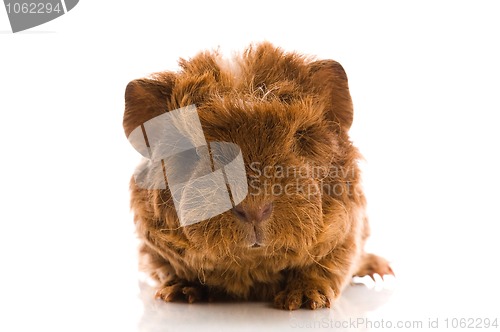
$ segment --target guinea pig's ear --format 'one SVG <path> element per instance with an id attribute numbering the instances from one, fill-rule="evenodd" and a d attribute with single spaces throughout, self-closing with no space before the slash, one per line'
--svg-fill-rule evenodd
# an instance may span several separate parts
<path id="1" fill-rule="evenodd" d="M 154 74 L 147 78 L 133 80 L 127 85 L 125 93 L 125 111 L 123 121 L 123 125 L 127 138 L 133 130 L 145 122 L 157 116 L 167 112 L 167 101 L 171 95 L 175 80 L 175 74 L 168 72 Z"/>
<path id="2" fill-rule="evenodd" d="M 353 107 L 348 85 L 348 81 L 347 76 L 342 66 L 337 62 L 333 60 L 321 60 L 310 63 L 309 68 L 313 89 L 320 94 L 327 107 L 327 118 L 339 124 L 341 128 L 347 132 L 351 126 L 353 119 Z"/>

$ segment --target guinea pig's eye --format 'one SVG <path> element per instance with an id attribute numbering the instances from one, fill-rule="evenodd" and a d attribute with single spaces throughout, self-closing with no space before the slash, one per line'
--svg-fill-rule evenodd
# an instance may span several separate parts
<path id="1" fill-rule="evenodd" d="M 299 143 L 306 143 L 307 141 L 307 136 L 309 132 L 309 128 L 304 128 L 297 130 L 294 135 L 295 140 Z"/>
<path id="2" fill-rule="evenodd" d="M 295 138 L 296 145 L 301 151 L 311 146 L 314 140 L 314 131 L 312 127 L 308 127 L 304 128 L 301 128 L 296 131 L 294 135 L 294 140 Z"/>
<path id="3" fill-rule="evenodd" d="M 295 148 L 298 153 L 307 155 L 314 154 L 320 154 L 320 150 L 322 149 L 325 144 L 329 144 L 329 135 L 322 130 L 321 126 L 309 126 L 307 127 L 298 129 L 294 134 Z"/>

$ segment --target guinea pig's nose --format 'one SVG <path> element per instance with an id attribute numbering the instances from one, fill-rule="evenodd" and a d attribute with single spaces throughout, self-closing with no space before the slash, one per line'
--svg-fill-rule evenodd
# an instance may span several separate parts
<path id="1" fill-rule="evenodd" d="M 257 207 L 243 207 L 241 204 L 236 206 L 232 209 L 233 214 L 241 220 L 245 222 L 251 222 L 256 224 L 261 222 L 269 218 L 272 212 L 273 208 L 273 203 L 268 203 Z"/>

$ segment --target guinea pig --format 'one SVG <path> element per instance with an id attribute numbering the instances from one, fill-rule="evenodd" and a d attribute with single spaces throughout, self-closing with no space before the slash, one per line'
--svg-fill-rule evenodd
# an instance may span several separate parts
<path id="1" fill-rule="evenodd" d="M 180 221 L 178 202 L 168 177 L 166 186 L 142 186 L 137 175 L 131 179 L 131 206 L 140 243 L 140 268 L 157 282 L 156 297 L 166 301 L 205 301 L 222 299 L 264 301 L 272 301 L 277 308 L 292 310 L 303 307 L 312 309 L 329 307 L 354 276 L 394 274 L 386 259 L 364 252 L 364 245 L 370 231 L 365 211 L 366 201 L 360 184 L 359 153 L 348 135 L 353 119 L 353 108 L 346 73 L 338 61 L 320 60 L 293 52 L 287 52 L 268 43 L 254 44 L 228 60 L 216 51 L 204 51 L 188 60 L 179 59 L 179 70 L 155 73 L 148 77 L 131 81 L 126 87 L 123 126 L 128 139 L 144 130 L 144 124 L 160 116 L 191 106 L 198 121 L 192 128 L 203 133 L 201 141 L 230 143 L 237 146 L 244 170 L 245 196 L 231 201 L 229 207 L 205 219 L 186 224 Z M 161 182 L 170 162 L 159 163 L 146 159 L 141 164 L 140 173 L 146 177 Z M 221 203 L 214 201 L 212 205 L 216 209 Z M 186 170 L 192 167 L 186 163 Z"/>

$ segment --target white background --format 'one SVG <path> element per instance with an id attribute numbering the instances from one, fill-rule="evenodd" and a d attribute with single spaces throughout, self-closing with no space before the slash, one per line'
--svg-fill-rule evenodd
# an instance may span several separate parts
<path id="1" fill-rule="evenodd" d="M 0 331 L 163 331 L 193 329 L 200 331 L 227 329 L 270 330 L 322 327 L 332 318 L 367 317 L 375 321 L 422 320 L 425 328 L 429 319 L 438 319 L 441 328 L 446 318 L 500 317 L 498 266 L 499 184 L 500 65 L 498 5 L 493 1 L 392 1 L 350 2 L 318 1 L 184 2 L 182 1 L 81 1 L 72 11 L 58 19 L 22 33 L 12 34 L 5 10 L 0 7 Z M 124 86 L 131 80 L 159 70 L 176 70 L 178 57 L 188 58 L 201 50 L 219 47 L 227 54 L 264 39 L 284 48 L 340 61 L 348 74 L 355 110 L 352 138 L 366 158 L 363 168 L 373 234 L 368 247 L 391 260 L 398 277 L 373 287 L 350 287 L 334 310 L 283 312 L 271 308 L 266 304 L 204 305 L 162 304 L 151 300 L 152 290 L 145 285 L 139 293 L 136 269 L 136 246 L 128 200 L 128 180 L 139 158 L 127 141 L 121 128 Z"/>

